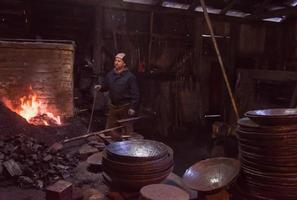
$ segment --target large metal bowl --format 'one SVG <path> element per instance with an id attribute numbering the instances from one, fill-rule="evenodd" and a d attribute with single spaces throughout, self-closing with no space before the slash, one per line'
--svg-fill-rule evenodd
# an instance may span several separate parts
<path id="1" fill-rule="evenodd" d="M 212 158 L 200 161 L 195 164 L 186 170 L 185 174 L 183 175 L 183 179 L 187 187 L 195 190 L 200 191 L 206 192 L 216 190 L 224 187 L 227 185 L 238 175 L 240 167 L 240 163 L 238 160 L 229 158 L 220 157 L 216 158 Z"/>
<path id="2" fill-rule="evenodd" d="M 173 159 L 173 150 L 166 145 L 160 142 L 149 140 L 134 140 L 130 141 L 115 142 L 105 147 L 102 157 L 102 161 L 104 176 L 106 180 L 110 185 L 119 189 L 131 190 L 132 191 L 138 190 L 142 187 L 149 184 L 159 183 L 163 180 L 170 174 L 173 169 L 174 164 Z"/>
<path id="3" fill-rule="evenodd" d="M 127 161 L 139 162 L 148 161 L 159 159 L 163 157 L 167 154 L 168 154 L 168 147 L 164 144 L 160 142 L 149 140 L 130 140 L 126 141 L 116 142 L 111 144 L 106 147 L 106 153 L 108 158 L 112 158 L 112 160 L 122 161 L 126 162 Z"/>
<path id="4" fill-rule="evenodd" d="M 255 122 L 261 125 L 284 125 L 297 124 L 297 109 L 289 108 L 278 108 L 274 109 L 254 110 L 246 112 L 245 115 Z"/>

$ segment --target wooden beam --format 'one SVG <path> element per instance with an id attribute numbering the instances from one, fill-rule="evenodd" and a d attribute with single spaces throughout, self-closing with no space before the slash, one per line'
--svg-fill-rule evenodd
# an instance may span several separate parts
<path id="1" fill-rule="evenodd" d="M 147 5 L 131 3 L 126 2 L 120 4 L 116 2 L 118 1 L 112 0 L 106 0 L 98 1 L 96 3 L 105 8 L 132 11 L 148 12 L 149 13 L 153 12 L 156 14 L 166 14 L 171 15 L 169 14 L 178 15 L 189 16 L 193 17 L 196 16 L 200 17 L 204 17 L 203 13 L 201 12 L 187 10 L 170 8 L 164 7 L 151 6 Z M 240 17 L 229 16 L 223 15 L 213 14 L 209 13 L 209 16 L 211 19 L 225 21 L 241 23 L 253 23 L 253 20 L 248 19 Z M 262 21 L 260 22 L 256 22 L 258 23 L 275 25 L 275 23 L 271 22 Z M 81 1 L 79 0 L 65 0 L 68 1 Z"/>
<path id="2" fill-rule="evenodd" d="M 264 10 L 265 12 L 265 8 L 268 6 L 271 1 L 272 0 L 265 0 L 261 5 L 261 6 L 254 11 L 253 14 L 258 14 L 263 12 Z"/>
<path id="3" fill-rule="evenodd" d="M 25 3 L 23 1 L 17 0 L 1 0 L 1 4 L 3 5 L 7 5 L 14 6 L 22 5 Z"/>
<path id="4" fill-rule="evenodd" d="M 201 4 L 200 3 L 199 0 L 193 0 L 193 1 L 188 10 L 193 11 L 194 11 L 197 6 Z"/>
<path id="5" fill-rule="evenodd" d="M 158 6 L 162 6 L 162 5 L 164 1 L 165 0 L 158 0 L 156 4 L 154 5 Z"/>
<path id="6" fill-rule="evenodd" d="M 288 8 L 276 10 L 266 12 L 259 14 L 254 14 L 246 16 L 245 19 L 255 20 L 259 20 L 269 18 L 284 16 L 295 15 L 297 14 L 297 7 L 290 7 L 292 8 Z"/>
<path id="7" fill-rule="evenodd" d="M 228 4 L 221 10 L 220 14 L 225 15 L 229 10 L 233 8 L 237 1 L 238 0 L 230 0 Z"/>
<path id="8" fill-rule="evenodd" d="M 152 38 L 152 40 L 156 39 L 161 40 L 175 40 L 186 41 L 190 42 L 190 40 L 189 38 L 185 36 L 181 36 L 169 34 L 160 34 L 147 32 L 143 32 L 127 31 L 116 31 L 117 36 L 120 37 L 127 37 L 137 39 L 137 37 L 143 37 Z M 112 40 L 113 38 L 113 36 L 111 35 L 103 35 L 104 39 Z M 150 35 L 151 33 L 151 37 Z"/>
<path id="9" fill-rule="evenodd" d="M 115 9 L 131 11 L 147 12 L 149 13 L 154 12 L 155 14 L 159 13 L 166 14 L 177 14 L 187 16 L 198 16 L 203 17 L 203 14 L 199 12 L 186 10 L 170 8 L 158 6 L 152 6 L 141 4 L 140 4 L 125 2 L 117 0 L 43 0 L 43 3 L 58 4 L 63 2 L 65 3 L 82 5 L 99 6 L 110 9 Z M 219 20 L 225 20 L 241 22 L 246 20 L 245 19 L 236 17 L 228 16 L 221 16 L 213 14 L 209 14 L 212 19 L 213 17 Z M 162 3 L 160 2 L 164 0 L 160 0 L 159 3 Z"/>
<path id="10" fill-rule="evenodd" d="M 140 4 L 125 2 L 117 0 L 43 0 L 42 3 L 60 4 L 63 2 L 65 3 L 81 5 L 100 6 L 104 8 L 110 9 L 114 9 L 130 11 L 145 12 L 149 13 L 153 12 L 156 14 L 170 14 L 188 16 L 195 17 L 193 16 L 203 17 L 203 13 L 194 11 L 179 9 L 170 8 L 153 5 L 152 6 L 148 5 Z M 211 19 L 233 22 L 242 23 L 255 23 L 251 20 L 247 18 L 245 18 L 230 16 L 223 15 L 213 14 L 210 13 L 209 15 Z M 263 24 L 268 24 L 275 25 L 275 23 L 263 21 L 260 22 Z"/>
<path id="11" fill-rule="evenodd" d="M 296 82 L 297 80 L 297 72 L 293 71 L 289 71 L 273 70 L 252 70 L 239 68 L 238 70 L 237 68 L 237 72 L 241 74 L 247 74 L 247 75 L 250 79 L 257 80 L 278 81 L 283 82 L 287 82 L 291 81 L 292 82 Z"/>

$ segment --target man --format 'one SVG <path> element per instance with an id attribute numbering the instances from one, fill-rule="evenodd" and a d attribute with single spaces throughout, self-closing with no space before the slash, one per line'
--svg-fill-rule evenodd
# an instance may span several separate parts
<path id="1" fill-rule="evenodd" d="M 128 61 L 127 57 L 125 53 L 119 53 L 115 56 L 114 65 L 114 69 L 109 72 L 106 76 L 102 85 L 96 85 L 95 88 L 98 91 L 104 92 L 105 91 L 109 91 L 110 102 L 109 106 L 109 110 L 106 124 L 106 128 L 111 128 L 117 126 L 117 120 L 123 119 L 135 115 L 136 111 L 139 101 L 139 92 L 135 76 L 129 71 L 126 65 Z"/>

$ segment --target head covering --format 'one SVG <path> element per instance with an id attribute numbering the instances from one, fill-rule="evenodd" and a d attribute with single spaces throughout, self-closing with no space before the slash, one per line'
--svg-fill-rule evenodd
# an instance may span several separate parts
<path id="1" fill-rule="evenodd" d="M 119 58 L 124 59 L 124 57 L 127 55 L 124 53 L 118 53 L 115 57 Z"/>
<path id="2" fill-rule="evenodd" d="M 116 54 L 116 56 L 114 57 L 122 59 L 126 64 L 127 65 L 129 65 L 129 59 L 127 55 L 125 53 L 121 52 L 121 53 Z"/>

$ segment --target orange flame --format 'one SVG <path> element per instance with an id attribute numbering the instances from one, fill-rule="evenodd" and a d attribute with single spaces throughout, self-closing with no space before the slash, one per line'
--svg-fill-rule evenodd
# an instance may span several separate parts
<path id="1" fill-rule="evenodd" d="M 29 89 L 30 93 L 26 96 L 21 97 L 18 101 L 17 106 L 13 106 L 13 104 L 10 99 L 9 101 L 8 99 L 3 99 L 3 101 L 6 106 L 7 107 L 21 116 L 26 119 L 29 123 L 37 125 L 44 125 L 49 126 L 50 124 L 61 125 L 61 121 L 60 116 L 56 116 L 51 112 L 48 110 L 47 103 L 42 101 L 37 98 L 37 94 L 33 91 L 31 85 Z"/>

